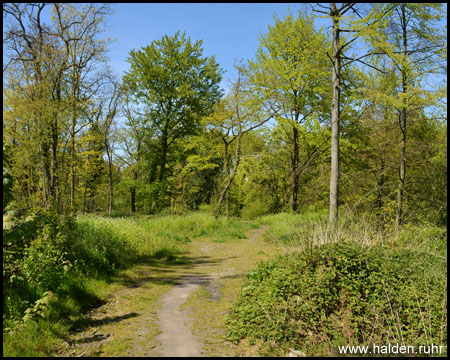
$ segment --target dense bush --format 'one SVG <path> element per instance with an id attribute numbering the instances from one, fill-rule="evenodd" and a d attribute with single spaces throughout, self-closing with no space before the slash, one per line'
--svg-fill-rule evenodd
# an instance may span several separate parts
<path id="1" fill-rule="evenodd" d="M 252 219 L 269 213 L 270 209 L 269 208 L 269 204 L 267 199 L 262 199 L 258 198 L 250 202 L 245 203 L 241 211 L 241 215 L 243 218 Z"/>
<path id="2" fill-rule="evenodd" d="M 274 260 L 260 264 L 258 269 L 249 273 L 238 301 L 230 311 L 227 323 L 228 339 L 236 342 L 243 338 L 249 338 L 252 343 L 258 339 L 271 346 L 265 349 L 271 354 L 281 354 L 290 347 L 300 350 L 309 355 L 338 355 L 338 345 L 359 345 L 396 343 L 408 345 L 446 344 L 447 334 L 446 260 L 432 253 L 424 254 L 397 246 L 378 246 L 366 247 L 354 242 L 340 242 L 316 247 L 289 255 L 281 256 Z"/>
<path id="3" fill-rule="evenodd" d="M 37 210 L 22 217 L 7 216 L 4 223 L 3 234 L 3 316 L 4 322 L 22 319 L 27 309 L 32 309 L 48 290 L 60 296 L 53 300 L 62 304 L 75 294 L 81 304 L 85 299 L 95 300 L 83 285 L 87 277 L 107 276 L 113 274 L 117 269 L 125 267 L 132 257 L 134 253 L 130 245 L 126 242 L 110 228 L 93 223 L 76 219 L 72 216 L 59 214 L 42 210 Z"/>
<path id="4" fill-rule="evenodd" d="M 44 291 L 49 290 L 56 291 L 70 267 L 70 262 L 67 256 L 73 239 L 75 226 L 74 220 L 69 216 L 59 216 L 52 212 L 39 210 L 23 218 L 7 217 L 7 222 L 3 229 L 3 314 L 6 319 L 23 315 L 24 310 L 40 297 Z"/>

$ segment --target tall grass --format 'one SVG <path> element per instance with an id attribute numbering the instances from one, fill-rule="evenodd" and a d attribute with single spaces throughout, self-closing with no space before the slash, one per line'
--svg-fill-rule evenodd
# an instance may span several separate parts
<path id="1" fill-rule="evenodd" d="M 369 216 L 362 215 L 356 216 L 347 209 L 342 209 L 340 214 L 339 223 L 339 229 L 337 233 L 333 233 L 328 226 L 328 212 L 326 209 L 321 211 L 297 214 L 289 213 L 282 213 L 263 216 L 257 219 L 257 222 L 262 225 L 269 225 L 270 229 L 264 235 L 267 241 L 291 246 L 295 248 L 302 248 L 306 245 L 321 245 L 335 242 L 342 240 L 356 241 L 362 244 L 367 245 L 371 243 L 377 243 L 384 242 L 391 238 L 393 234 L 387 230 L 380 231 Z"/>
<path id="2" fill-rule="evenodd" d="M 94 215 L 94 216 L 81 215 L 76 218 L 84 244 L 88 244 L 101 243 L 103 239 L 107 238 L 111 246 L 117 245 L 121 248 L 126 248 L 136 255 L 152 255 L 163 248 L 176 252 L 180 251 L 180 244 L 174 239 L 152 231 L 145 225 L 146 220 L 129 217 L 125 218 L 108 218 Z M 131 253 L 123 254 L 123 257 L 127 256 L 129 258 Z"/>
<path id="3" fill-rule="evenodd" d="M 114 219 L 114 226 L 122 226 L 122 221 L 135 224 L 129 226 L 140 230 L 135 232 L 142 231 L 146 232 L 147 237 L 139 236 L 130 238 L 130 243 L 139 244 L 139 248 L 144 249 L 151 252 L 155 247 L 162 246 L 175 246 L 181 243 L 189 242 L 192 238 L 203 237 L 217 237 L 223 240 L 241 238 L 246 238 L 245 231 L 256 226 L 233 218 L 228 218 L 224 216 L 215 217 L 209 213 L 205 212 L 193 212 L 182 215 L 146 216 L 119 219 Z"/>

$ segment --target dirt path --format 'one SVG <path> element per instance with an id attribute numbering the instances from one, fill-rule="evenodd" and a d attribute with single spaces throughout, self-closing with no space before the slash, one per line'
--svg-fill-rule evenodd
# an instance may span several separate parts
<path id="1" fill-rule="evenodd" d="M 176 285 L 173 289 L 161 298 L 162 306 L 158 313 L 161 333 L 156 339 L 162 343 L 161 356 L 187 357 L 198 357 L 202 356 L 202 345 L 199 340 L 191 332 L 186 323 L 188 319 L 185 313 L 180 310 L 180 306 L 185 302 L 190 293 L 206 283 L 208 279 L 198 276 L 184 276 L 182 280 L 181 284 Z"/>
<path id="2" fill-rule="evenodd" d="M 161 356 L 168 356 L 182 357 L 180 356 L 199 357 L 203 356 L 202 344 L 200 339 L 192 334 L 191 330 L 187 325 L 189 318 L 185 311 L 180 310 L 180 307 L 194 291 L 199 290 L 201 286 L 205 286 L 207 291 L 213 300 L 218 301 L 220 298 L 218 280 L 224 276 L 230 276 L 234 272 L 229 270 L 228 272 L 212 273 L 208 276 L 196 275 L 185 276 L 181 279 L 181 283 L 176 285 L 173 289 L 161 298 L 162 306 L 158 314 L 160 325 L 161 333 L 157 338 L 162 344 Z M 254 231 L 248 240 L 249 243 L 253 243 L 265 228 Z M 200 248 L 201 252 L 209 254 L 215 245 L 209 244 Z"/>
<path id="3" fill-rule="evenodd" d="M 68 341 L 68 349 L 61 355 L 68 356 L 162 356 L 166 357 L 199 356 L 250 356 L 256 354 L 251 348 L 233 345 L 225 340 L 225 322 L 227 311 L 236 300 L 246 275 L 260 261 L 275 255 L 277 251 L 274 246 L 263 241 L 261 235 L 265 228 L 248 232 L 248 239 L 235 239 L 222 242 L 214 242 L 214 238 L 196 238 L 189 244 L 185 255 L 181 256 L 178 263 L 151 260 L 138 265 L 118 279 L 118 287 L 104 305 L 92 311 L 90 315 L 90 323 Z"/>

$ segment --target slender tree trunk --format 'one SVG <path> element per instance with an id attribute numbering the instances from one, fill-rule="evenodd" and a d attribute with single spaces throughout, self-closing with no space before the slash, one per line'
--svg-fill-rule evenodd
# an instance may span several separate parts
<path id="1" fill-rule="evenodd" d="M 44 200 L 47 210 L 50 206 L 51 193 L 50 188 L 51 181 L 50 170 L 50 163 L 49 152 L 50 148 L 47 140 L 43 139 L 41 143 L 42 166 L 43 184 L 44 196 Z M 45 134 L 42 136 L 46 136 Z"/>
<path id="2" fill-rule="evenodd" d="M 136 197 L 136 187 L 134 186 L 130 188 L 131 196 L 131 210 L 134 214 L 136 211 L 135 201 Z"/>
<path id="3" fill-rule="evenodd" d="M 229 143 L 225 140 L 227 139 L 223 138 L 224 144 L 225 145 L 224 150 L 224 169 L 227 177 L 231 176 L 230 175 L 229 163 L 228 158 L 228 149 Z M 225 199 L 226 213 L 227 218 L 229 215 L 229 193 L 227 190 Z"/>
<path id="4" fill-rule="evenodd" d="M 57 151 L 58 139 L 56 119 L 52 122 L 51 130 L 52 134 L 51 157 L 51 184 L 50 188 L 52 193 L 50 194 L 53 204 L 52 206 L 56 207 L 57 201 L 57 182 L 58 184 L 57 175 L 57 170 L 58 166 L 57 159 Z"/>
<path id="5" fill-rule="evenodd" d="M 86 208 L 86 200 L 87 188 L 87 184 L 85 184 L 83 198 L 83 214 L 85 214 Z"/>
<path id="6" fill-rule="evenodd" d="M 298 213 L 298 199 L 299 177 L 299 136 L 297 127 L 294 124 L 293 129 L 293 140 L 294 144 L 293 149 L 292 166 L 292 170 L 293 176 L 291 204 L 291 208 L 294 213 Z M 298 114 L 296 117 L 298 118 Z"/>
<path id="7" fill-rule="evenodd" d="M 218 205 L 219 209 L 224 200 L 226 195 L 229 190 L 237 171 L 240 162 L 241 142 L 242 131 L 239 127 L 239 131 L 238 136 L 236 139 L 237 143 L 236 144 L 236 152 L 235 156 L 236 158 L 235 162 L 236 161 L 235 165 L 221 194 L 219 200 Z"/>
<path id="8" fill-rule="evenodd" d="M 403 208 L 406 166 L 406 138 L 407 116 L 406 94 L 408 90 L 407 82 L 408 82 L 406 71 L 404 68 L 402 74 L 402 94 L 404 95 L 403 100 L 403 106 L 399 115 L 399 125 L 401 132 L 401 145 L 400 156 L 399 179 L 397 198 L 396 230 L 397 236 L 400 227 L 403 221 Z M 407 53 L 407 38 L 406 17 L 405 4 L 401 5 L 402 12 L 401 25 L 402 25 L 403 53 L 404 60 L 406 63 Z"/>
<path id="9" fill-rule="evenodd" d="M 71 146 L 70 150 L 71 152 L 71 160 L 70 171 L 71 175 L 70 194 L 70 206 L 74 211 L 75 207 L 75 164 L 76 160 L 75 143 L 75 127 L 77 119 L 76 98 L 75 89 L 74 85 L 73 95 L 72 93 L 73 99 L 72 117 L 71 126 L 70 136 Z"/>
<path id="10" fill-rule="evenodd" d="M 157 174 L 158 174 L 158 162 L 154 160 L 152 160 L 151 165 L 151 167 L 149 175 L 149 182 L 150 184 L 154 182 L 155 182 Z"/>
<path id="11" fill-rule="evenodd" d="M 331 165 L 330 188 L 330 201 L 329 224 L 334 232 L 337 232 L 338 228 L 339 173 L 339 138 L 340 116 L 340 73 L 341 69 L 340 58 L 339 37 L 340 39 L 339 18 L 335 3 L 331 3 L 331 13 L 333 16 L 333 67 L 332 71 L 333 85 L 332 117 L 331 120 L 332 129 L 331 142 Z"/>
<path id="12" fill-rule="evenodd" d="M 131 187 L 131 210 L 134 214 L 136 211 L 136 186 Z M 137 143 L 136 156 L 136 161 L 138 164 L 140 160 L 141 148 L 141 142 L 139 139 Z M 138 168 L 135 170 L 133 170 L 133 180 L 136 181 L 138 180 Z"/>
<path id="13" fill-rule="evenodd" d="M 75 139 L 73 136 L 73 131 L 71 134 L 72 137 L 71 142 L 71 150 L 72 154 L 70 164 L 70 206 L 74 211 L 75 209 Z"/>
<path id="14" fill-rule="evenodd" d="M 109 148 L 109 144 L 106 144 L 106 149 L 108 160 L 109 189 L 108 204 L 108 215 L 110 216 L 112 211 L 113 199 L 113 188 L 112 169 L 112 161 L 110 152 Z"/>
<path id="15" fill-rule="evenodd" d="M 406 110 L 402 110 L 399 117 L 399 123 L 402 135 L 401 142 L 400 156 L 399 179 L 397 197 L 397 204 L 396 227 L 397 232 L 403 221 L 403 203 L 404 195 L 405 177 L 406 163 L 405 159 L 406 151 Z"/>
<path id="16" fill-rule="evenodd" d="M 160 182 L 164 179 L 166 160 L 167 162 L 167 150 L 168 144 L 167 146 L 168 141 L 166 133 L 162 135 L 161 146 L 162 147 L 161 150 L 162 150 L 160 162 L 160 170 L 158 179 Z"/>
<path id="17" fill-rule="evenodd" d="M 51 181 L 50 158 L 50 145 L 48 140 L 49 134 L 49 123 L 43 115 L 45 109 L 38 109 L 35 120 L 36 122 L 36 128 L 39 129 L 39 135 L 41 158 L 42 174 L 44 197 L 44 202 L 46 209 L 49 209 L 51 205 Z M 42 44 L 39 41 L 39 50 L 37 58 L 36 56 L 35 75 L 35 80 L 38 86 L 38 100 L 40 104 L 43 104 L 44 95 L 43 94 L 43 84 L 40 59 L 39 55 L 40 53 Z M 37 101 L 33 97 L 32 100 Z"/>
<path id="18" fill-rule="evenodd" d="M 376 202 L 377 212 L 377 220 L 378 228 L 381 228 L 382 218 L 381 213 L 382 215 L 383 199 L 383 189 L 385 182 L 385 165 L 384 154 L 381 159 L 380 170 L 381 173 L 377 181 L 377 198 Z"/>

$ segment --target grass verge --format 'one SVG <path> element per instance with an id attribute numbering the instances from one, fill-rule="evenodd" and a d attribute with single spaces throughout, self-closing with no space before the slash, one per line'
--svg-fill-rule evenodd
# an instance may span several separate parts
<path id="1" fill-rule="evenodd" d="M 261 354 L 267 356 L 285 355 L 292 348 L 303 352 L 310 356 L 339 356 L 339 346 L 363 346 L 375 344 L 401 344 L 415 347 L 436 345 L 445 347 L 440 355 L 445 356 L 447 345 L 447 252 L 446 229 L 429 226 L 405 226 L 397 238 L 383 234 L 371 237 L 376 231 L 365 223 L 344 226 L 338 239 L 326 239 L 326 234 L 320 227 L 321 221 L 320 214 L 296 217 L 288 213 L 259 218 L 260 223 L 271 225 L 270 241 L 292 245 L 296 251 L 261 264 L 248 274 L 238 300 L 229 313 L 227 321 L 227 339 L 236 343 L 245 340 L 251 343 L 264 343 Z M 311 241 L 321 236 L 328 241 L 324 244 Z M 302 228 L 302 224 L 311 225 L 309 234 Z"/>

